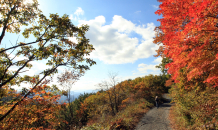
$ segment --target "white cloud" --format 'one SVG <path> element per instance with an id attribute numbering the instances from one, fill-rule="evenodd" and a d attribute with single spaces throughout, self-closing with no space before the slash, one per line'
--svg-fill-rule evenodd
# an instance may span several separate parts
<path id="1" fill-rule="evenodd" d="M 139 77 L 144 77 L 146 75 L 142 74 L 136 74 L 138 75 L 127 76 L 123 77 L 122 80 L 122 81 L 130 79 L 132 79 L 132 80 Z"/>
<path id="2" fill-rule="evenodd" d="M 84 12 L 81 7 L 78 7 L 76 11 L 73 13 L 78 16 L 80 15 L 84 15 Z"/>
<path id="3" fill-rule="evenodd" d="M 80 15 L 84 15 L 84 9 L 83 11 L 81 7 L 78 7 L 76 11 L 75 10 L 74 14 L 71 14 L 70 17 L 71 20 L 75 20 L 75 21 L 80 19 L 79 15 L 80 17 Z"/>
<path id="4" fill-rule="evenodd" d="M 70 18 L 69 19 L 73 20 L 77 20 L 77 17 L 74 17 L 73 14 L 70 14 Z"/>
<path id="5" fill-rule="evenodd" d="M 153 62 L 159 64 L 161 63 L 162 59 L 162 57 L 160 57 L 156 58 Z"/>
<path id="6" fill-rule="evenodd" d="M 77 44 L 78 42 L 79 41 L 75 38 L 77 37 L 69 37 L 69 40 Z"/>
<path id="7" fill-rule="evenodd" d="M 159 7 L 160 6 L 154 5 L 152 5 L 153 8 L 158 9 Z"/>
<path id="8" fill-rule="evenodd" d="M 135 13 L 137 14 L 141 12 L 142 11 L 136 11 Z"/>
<path id="9" fill-rule="evenodd" d="M 149 23 L 145 25 L 137 26 L 133 23 L 132 22 L 125 19 L 121 16 L 115 15 L 113 18 L 112 23 L 108 25 L 105 25 L 106 21 L 104 16 L 99 16 L 94 19 L 87 21 L 83 20 L 79 20 L 80 25 L 83 24 L 87 24 L 90 26 L 90 30 L 87 32 L 86 36 L 90 39 L 90 43 L 94 45 L 95 51 L 92 52 L 91 55 L 92 58 L 97 58 L 105 63 L 112 64 L 117 64 L 132 63 L 141 58 L 147 58 L 155 54 L 155 50 L 157 50 L 158 46 L 152 43 L 153 39 L 155 35 L 154 30 L 155 26 L 153 23 Z M 139 38 L 135 37 L 131 37 L 128 35 L 132 32 L 135 33 L 141 36 L 143 40 L 139 41 Z"/>
<path id="10" fill-rule="evenodd" d="M 145 63 L 138 64 L 138 69 L 137 67 L 138 72 L 135 72 L 134 70 L 133 75 L 139 75 L 144 74 L 142 75 L 148 74 L 152 74 L 157 75 L 161 73 L 159 68 L 156 68 L 156 67 L 160 62 L 161 64 L 162 57 L 159 57 L 155 59 L 152 63 L 156 63 L 154 64 L 143 64 Z"/>
<path id="11" fill-rule="evenodd" d="M 155 65 L 149 65 L 142 63 L 138 65 L 138 71 L 141 73 L 147 73 L 148 71 L 149 70 L 156 71 L 160 70 L 154 66 L 157 66 Z"/>
<path id="12" fill-rule="evenodd" d="M 78 90 L 95 90 L 99 88 L 97 87 L 96 86 L 96 82 L 92 82 L 90 81 L 86 83 L 78 81 L 78 82 L 75 83 L 72 88 L 73 91 Z"/>

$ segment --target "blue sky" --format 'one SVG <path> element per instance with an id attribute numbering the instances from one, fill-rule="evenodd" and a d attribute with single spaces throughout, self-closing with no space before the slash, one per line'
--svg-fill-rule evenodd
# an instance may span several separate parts
<path id="1" fill-rule="evenodd" d="M 161 58 L 152 57 L 157 53 L 155 52 L 159 47 L 152 42 L 155 35 L 154 28 L 160 24 L 160 23 L 156 21 L 162 17 L 154 14 L 154 13 L 158 8 L 160 3 L 155 0 L 84 0 L 38 0 L 40 5 L 39 7 L 47 17 L 51 13 L 57 13 L 60 15 L 67 14 L 75 25 L 80 26 L 83 24 L 88 24 L 90 28 L 85 37 L 89 38 L 95 49 L 90 56 L 93 59 L 98 63 L 91 67 L 80 80 L 76 82 L 72 88 L 73 91 L 96 89 L 96 84 L 97 84 L 108 78 L 108 72 L 116 72 L 120 81 L 131 78 L 132 79 L 150 74 L 160 74 L 160 70 L 154 67 L 161 62 Z M 34 68 L 27 73 L 36 74 L 43 68 L 46 68 L 42 62 L 38 63 L 34 62 Z M 15 42 L 16 38 L 12 41 Z"/>

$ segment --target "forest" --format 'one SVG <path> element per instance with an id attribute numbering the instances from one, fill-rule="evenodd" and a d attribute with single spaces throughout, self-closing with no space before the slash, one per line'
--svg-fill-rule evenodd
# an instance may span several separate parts
<path id="1" fill-rule="evenodd" d="M 9 47 L 4 47 L 0 48 L 0 129 L 5 130 L 20 129 L 25 130 L 56 129 L 75 130 L 79 129 L 84 130 L 99 130 L 103 129 L 114 130 L 133 130 L 141 118 L 146 112 L 155 106 L 155 95 L 160 97 L 165 93 L 170 93 L 174 105 L 171 109 L 170 116 L 174 129 L 188 130 L 199 129 L 203 129 L 214 130 L 218 129 L 218 28 L 218 1 L 214 0 L 157 0 L 160 2 L 159 9 L 154 13 L 163 17 L 157 20 L 161 24 L 155 28 L 155 35 L 153 43 L 160 46 L 155 57 L 162 56 L 162 61 L 157 67 L 163 72 L 159 75 L 147 75 L 133 79 L 119 81 L 117 73 L 109 73 L 108 77 L 110 81 L 103 81 L 98 84 L 99 91 L 95 93 L 85 93 L 81 95 L 72 102 L 71 99 L 70 91 L 73 84 L 92 66 L 96 64 L 94 60 L 86 57 L 96 49 L 89 42 L 85 35 L 89 29 L 89 25 L 76 26 L 72 23 L 67 14 L 60 16 L 57 14 L 51 14 L 48 18 L 38 7 L 39 3 L 35 0 L 31 5 L 26 5 L 20 0 L 0 0 L 1 9 L 0 12 L 1 17 L 0 22 L 1 33 L 0 38 L 0 45 L 8 44 Z M 31 68 L 33 62 L 39 62 L 44 61 L 49 67 L 38 74 L 33 76 L 27 75 L 22 75 L 26 68 Z M 23 37 L 32 41 L 12 43 L 3 43 L 2 41 L 7 33 L 22 34 Z M 50 85 L 55 74 L 58 74 L 57 82 L 67 89 L 62 91 L 57 85 Z M 16 85 L 22 87 L 23 83 L 28 84 L 31 88 L 24 88 L 19 92 L 10 87 Z M 63 95 L 68 97 L 68 103 L 59 103 L 58 100 Z M 61 67 L 67 68 L 63 73 L 59 74 L 57 70 Z M 78 44 L 72 41 L 68 37 L 77 37 Z M 19 60 L 18 56 L 26 58 Z M 16 67 L 16 70 L 11 70 L 12 67 Z M 159 101 L 164 102 L 163 97 Z"/>

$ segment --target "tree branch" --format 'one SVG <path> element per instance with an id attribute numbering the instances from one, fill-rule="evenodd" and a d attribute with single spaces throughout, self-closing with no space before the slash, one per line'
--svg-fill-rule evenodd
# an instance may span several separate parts
<path id="1" fill-rule="evenodd" d="M 9 64 L 5 70 L 4 73 L 0 79 L 1 82 L 4 77 L 5 77 L 6 73 L 10 67 L 11 67 L 12 63 L 8 56 L 7 55 L 6 53 L 6 58 L 9 60 Z"/>
<path id="2" fill-rule="evenodd" d="M 16 107 L 18 105 L 33 91 L 36 87 L 38 85 L 49 75 L 56 70 L 58 66 L 61 66 L 61 64 L 58 65 L 52 69 L 43 76 L 43 78 L 41 78 L 41 80 L 37 82 L 31 90 L 19 101 L 15 104 L 14 104 L 12 108 L 0 118 L 0 123 L 5 117 L 6 119 L 6 116 L 10 114 Z"/>
<path id="3" fill-rule="evenodd" d="M 12 8 L 11 9 L 7 16 L 6 23 L 5 21 L 4 25 L 1 36 L 0 37 L 0 46 L 1 44 L 1 43 L 5 34 L 5 32 L 7 28 L 7 24 L 9 21 L 10 16 L 13 11 L 15 10 L 16 6 L 15 6 Z"/>
<path id="4" fill-rule="evenodd" d="M 28 58 L 30 59 L 26 61 L 23 66 L 19 68 L 13 76 L 12 76 L 7 80 L 0 84 L 0 88 L 1 88 L 6 84 L 9 82 L 18 75 L 19 71 L 23 69 L 27 64 L 28 63 L 33 60 L 34 56 L 34 54 L 31 54 L 33 55 Z M 42 45 L 44 46 L 48 41 L 47 41 Z"/>
<path id="5" fill-rule="evenodd" d="M 45 30 L 44 32 L 37 41 L 24 44 L 17 45 L 6 49 L 0 51 L 0 53 L 1 53 L 14 48 L 14 49 L 21 46 L 29 45 L 42 41 L 47 40 L 48 42 L 48 39 L 42 39 L 42 38 L 45 34 L 47 31 L 49 27 L 51 27 L 49 24 L 48 26 Z"/>
<path id="6" fill-rule="evenodd" d="M 12 47 L 2 50 L 0 52 L 1 53 L 6 51 L 12 49 L 22 46 L 28 45 L 36 43 L 40 41 L 47 40 L 45 39 L 41 39 L 43 40 L 39 40 L 37 41 L 24 44 L 22 44 Z"/>

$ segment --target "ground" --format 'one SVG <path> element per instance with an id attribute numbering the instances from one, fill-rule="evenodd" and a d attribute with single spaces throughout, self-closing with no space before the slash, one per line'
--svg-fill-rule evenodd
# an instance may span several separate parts
<path id="1" fill-rule="evenodd" d="M 135 130 L 172 130 L 170 126 L 170 122 L 168 118 L 169 113 L 170 109 L 170 108 L 172 105 L 170 102 L 170 97 L 169 99 L 168 94 L 164 94 L 163 97 L 168 100 L 168 101 L 160 105 L 160 107 L 158 108 L 155 107 L 147 112 L 138 124 L 139 125 L 137 125 Z"/>

